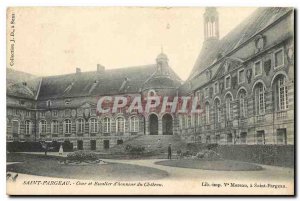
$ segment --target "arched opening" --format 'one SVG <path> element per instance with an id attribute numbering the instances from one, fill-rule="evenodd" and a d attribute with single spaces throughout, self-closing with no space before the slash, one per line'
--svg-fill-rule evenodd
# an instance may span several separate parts
<path id="1" fill-rule="evenodd" d="M 173 133 L 173 124 L 172 126 L 173 122 L 172 117 L 170 114 L 165 114 L 162 119 L 162 125 L 163 131 L 163 135 L 172 135 Z"/>
<path id="2" fill-rule="evenodd" d="M 158 118 L 155 114 L 151 114 L 149 117 L 149 125 L 150 135 L 158 135 Z"/>

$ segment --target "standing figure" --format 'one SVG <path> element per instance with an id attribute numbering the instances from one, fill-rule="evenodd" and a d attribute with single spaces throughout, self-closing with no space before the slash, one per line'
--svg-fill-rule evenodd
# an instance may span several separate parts
<path id="1" fill-rule="evenodd" d="M 170 159 L 171 161 L 172 152 L 171 148 L 171 144 L 169 144 L 168 149 L 168 159 Z"/>
<path id="2" fill-rule="evenodd" d="M 59 155 L 63 155 L 63 147 L 61 143 L 59 150 Z"/>

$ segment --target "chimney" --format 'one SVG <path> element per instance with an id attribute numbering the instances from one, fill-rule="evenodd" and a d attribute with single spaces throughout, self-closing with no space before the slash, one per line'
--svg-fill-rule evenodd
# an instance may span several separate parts
<path id="1" fill-rule="evenodd" d="M 81 69 L 80 68 L 76 68 L 76 74 L 81 73 Z"/>
<path id="2" fill-rule="evenodd" d="M 99 64 L 97 64 L 97 72 L 102 73 L 105 71 L 105 67 L 103 65 Z"/>

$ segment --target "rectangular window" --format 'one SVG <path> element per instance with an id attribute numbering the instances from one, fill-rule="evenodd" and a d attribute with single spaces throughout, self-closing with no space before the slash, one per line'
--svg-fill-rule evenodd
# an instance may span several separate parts
<path id="1" fill-rule="evenodd" d="M 31 122 L 29 121 L 25 121 L 25 134 L 27 135 L 31 134 Z"/>
<path id="2" fill-rule="evenodd" d="M 231 86 L 231 78 L 229 74 L 225 79 L 225 89 L 229 89 Z"/>
<path id="3" fill-rule="evenodd" d="M 279 50 L 274 53 L 275 59 L 275 66 L 274 64 L 275 68 L 276 68 L 280 67 L 284 65 L 284 56 L 283 49 L 281 49 Z"/>
<path id="4" fill-rule="evenodd" d="M 217 81 L 214 85 L 214 94 L 218 94 L 219 92 L 219 85 Z"/>
<path id="5" fill-rule="evenodd" d="M 283 129 L 277 129 L 277 144 L 287 144 L 287 141 L 286 130 L 285 128 Z"/>
<path id="6" fill-rule="evenodd" d="M 40 113 L 41 117 L 45 117 L 45 112 L 42 112 Z"/>
<path id="7" fill-rule="evenodd" d="M 229 144 L 233 143 L 233 137 L 231 133 L 230 133 L 228 134 L 227 135 L 227 143 Z"/>
<path id="8" fill-rule="evenodd" d="M 238 71 L 238 83 L 240 84 L 244 83 L 245 79 L 245 71 L 246 70 L 242 69 Z"/>
<path id="9" fill-rule="evenodd" d="M 240 135 L 240 143 L 242 144 L 246 144 L 247 142 L 247 133 L 246 132 L 242 132 Z"/>
<path id="10" fill-rule="evenodd" d="M 58 126 L 58 122 L 54 122 L 53 125 L 53 133 L 56 133 L 54 134 L 58 133 L 58 128 L 59 130 Z"/>
<path id="11" fill-rule="evenodd" d="M 262 75 L 262 62 L 260 61 L 258 61 L 254 63 L 254 75 L 255 77 L 261 75 Z"/>
<path id="12" fill-rule="evenodd" d="M 265 144 L 265 135 L 264 131 L 257 131 L 257 144 Z"/>
<path id="13" fill-rule="evenodd" d="M 104 122 L 103 127 L 104 125 L 103 129 L 104 133 L 110 133 L 111 125 L 110 120 L 107 116 L 105 119 L 104 117 Z"/>

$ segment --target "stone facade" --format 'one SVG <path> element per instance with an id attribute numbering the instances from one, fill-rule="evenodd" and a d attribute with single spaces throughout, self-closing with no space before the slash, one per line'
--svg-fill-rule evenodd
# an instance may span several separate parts
<path id="1" fill-rule="evenodd" d="M 190 116 L 186 115 L 180 117 L 182 138 L 192 142 L 227 144 L 294 144 L 294 45 L 293 26 L 294 18 L 292 10 L 285 12 L 272 23 L 267 25 L 242 43 L 238 41 L 238 45 L 226 53 L 222 52 L 220 57 L 214 61 L 199 74 L 187 81 L 182 89 L 190 88 L 190 95 L 198 96 L 202 101 L 202 113 Z M 225 39 L 213 41 L 214 45 L 220 43 L 224 43 Z M 240 36 L 242 37 L 248 32 L 243 29 L 244 33 Z M 207 82 L 198 84 L 201 79 Z M 210 43 L 209 38 L 203 43 Z"/>
<path id="2" fill-rule="evenodd" d="M 219 18 L 216 9 L 210 8 L 206 10 L 204 23 L 205 39 L 202 49 L 188 80 L 183 83 L 169 66 L 167 57 L 163 52 L 158 56 L 154 65 L 132 68 L 112 70 L 105 70 L 102 65 L 97 65 L 97 71 L 84 73 L 77 69 L 75 74 L 47 77 L 13 82 L 8 84 L 7 91 L 7 141 L 69 141 L 78 149 L 86 149 L 99 150 L 107 149 L 141 135 L 178 135 L 187 142 L 198 143 L 241 144 L 294 144 L 294 33 L 293 28 L 294 14 L 292 9 L 284 8 L 264 8 L 254 13 L 251 22 L 244 22 L 222 39 L 219 39 Z M 200 100 L 200 114 L 174 114 L 167 112 L 162 114 L 154 108 L 149 114 L 142 114 L 135 112 L 128 114 L 125 109 L 109 115 L 97 114 L 96 107 L 98 99 L 103 96 L 125 96 L 130 98 L 141 97 L 143 101 L 153 94 L 160 96 L 197 96 Z"/>

